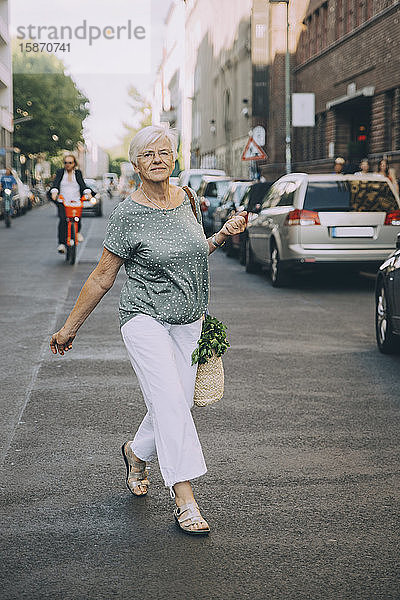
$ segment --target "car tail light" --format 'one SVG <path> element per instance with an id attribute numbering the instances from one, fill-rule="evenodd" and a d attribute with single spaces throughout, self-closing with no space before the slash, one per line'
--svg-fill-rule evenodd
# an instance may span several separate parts
<path id="1" fill-rule="evenodd" d="M 387 225 L 395 225 L 399 226 L 400 224 L 400 210 L 396 210 L 386 214 L 386 216 L 384 224 Z"/>
<path id="2" fill-rule="evenodd" d="M 210 202 L 205 198 L 202 198 L 200 202 L 200 207 L 202 212 L 206 212 L 207 211 L 209 206 L 210 206 Z"/>
<path id="3" fill-rule="evenodd" d="M 300 225 L 321 225 L 318 212 L 314 211 L 294 209 L 288 213 L 287 218 L 286 216 L 285 224 L 289 226 Z"/>

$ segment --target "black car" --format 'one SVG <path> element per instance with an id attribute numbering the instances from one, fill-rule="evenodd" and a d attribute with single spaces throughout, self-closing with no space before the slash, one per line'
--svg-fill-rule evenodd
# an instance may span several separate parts
<path id="1" fill-rule="evenodd" d="M 230 217 L 237 212 L 239 206 L 241 205 L 243 197 L 247 189 L 252 185 L 253 181 L 243 180 L 230 181 L 229 187 L 223 198 L 222 197 L 221 205 L 216 208 L 213 215 L 214 223 L 214 232 L 219 231 Z M 232 246 L 230 243 L 230 238 L 228 238 L 223 248 L 226 250 L 228 255 L 232 255 Z"/>
<path id="2" fill-rule="evenodd" d="M 377 344 L 380 351 L 385 354 L 400 353 L 400 233 L 397 238 L 396 249 L 381 266 L 378 273 L 376 283 L 376 315 L 375 319 Z"/>
<path id="3" fill-rule="evenodd" d="M 96 180 L 92 179 L 85 179 L 86 185 L 95 192 L 95 196 L 89 199 L 85 199 L 83 203 L 83 216 L 90 214 L 99 217 L 101 217 L 103 213 L 102 210 L 102 198 L 101 189 L 99 184 Z"/>
<path id="4" fill-rule="evenodd" d="M 222 199 L 227 191 L 231 180 L 231 178 L 226 176 L 203 176 L 203 180 L 197 193 L 200 202 L 200 206 L 202 213 L 203 227 L 207 237 L 214 233 L 214 223 L 213 214 L 215 210 L 221 203 Z"/>
<path id="5" fill-rule="evenodd" d="M 272 182 L 259 182 L 255 181 L 248 187 L 242 199 L 241 204 L 237 209 L 237 212 L 247 211 L 248 215 L 247 222 L 251 222 L 254 217 L 257 216 L 260 211 L 262 203 L 269 190 L 272 185 Z M 247 230 L 230 238 L 232 253 L 238 254 L 240 263 L 245 265 L 245 259 L 246 243 L 248 235 Z"/>

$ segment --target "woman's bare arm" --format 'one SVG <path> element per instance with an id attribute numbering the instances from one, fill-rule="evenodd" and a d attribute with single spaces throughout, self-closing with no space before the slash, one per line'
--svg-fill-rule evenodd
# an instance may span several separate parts
<path id="1" fill-rule="evenodd" d="M 103 297 L 112 286 L 120 268 L 125 260 L 105 249 L 98 264 L 86 281 L 79 295 L 74 307 L 62 328 L 52 336 L 50 343 L 51 351 L 56 355 L 58 351 L 61 355 L 72 348 L 72 343 L 78 330 Z"/>

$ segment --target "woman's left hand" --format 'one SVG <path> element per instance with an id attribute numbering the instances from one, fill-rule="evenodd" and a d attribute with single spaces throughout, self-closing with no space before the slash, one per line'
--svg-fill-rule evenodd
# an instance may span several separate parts
<path id="1" fill-rule="evenodd" d="M 227 220 L 221 229 L 219 233 L 224 235 L 229 236 L 235 235 L 241 233 L 245 230 L 247 225 L 246 221 L 247 211 L 242 211 Z"/>

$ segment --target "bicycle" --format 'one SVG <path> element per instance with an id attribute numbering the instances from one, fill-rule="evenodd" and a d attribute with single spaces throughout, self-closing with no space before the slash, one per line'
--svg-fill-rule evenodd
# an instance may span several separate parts
<path id="1" fill-rule="evenodd" d="M 13 190 L 9 189 L 10 188 L 6 188 L 2 191 L 3 201 L 3 206 L 5 225 L 8 229 L 11 225 L 11 217 L 13 216 L 14 210 L 13 196 L 14 196 Z"/>
<path id="2" fill-rule="evenodd" d="M 78 227 L 82 214 L 84 196 L 76 200 L 65 200 L 63 196 L 60 193 L 59 199 L 64 205 L 67 224 L 67 231 L 66 244 L 67 250 L 65 254 L 66 262 L 71 265 L 75 264 L 78 241 Z"/>

